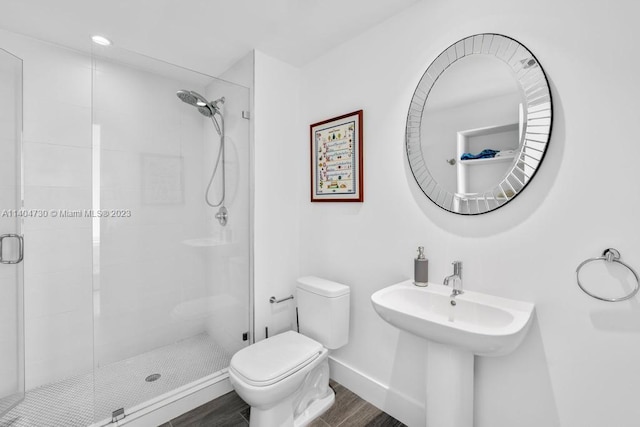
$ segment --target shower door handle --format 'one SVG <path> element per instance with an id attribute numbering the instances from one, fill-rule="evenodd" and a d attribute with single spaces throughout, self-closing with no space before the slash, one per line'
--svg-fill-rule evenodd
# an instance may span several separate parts
<path id="1" fill-rule="evenodd" d="M 0 236 L 0 263 L 5 264 L 17 264 L 23 261 L 24 251 L 24 245 L 23 236 L 16 234 L 5 234 Z M 14 238 L 18 240 L 18 255 L 17 259 L 9 260 L 3 258 L 3 244 L 5 239 Z"/>

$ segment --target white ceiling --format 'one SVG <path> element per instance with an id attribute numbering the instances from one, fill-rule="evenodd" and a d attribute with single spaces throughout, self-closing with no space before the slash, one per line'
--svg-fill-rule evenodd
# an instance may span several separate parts
<path id="1" fill-rule="evenodd" d="M 108 37 L 118 46 L 214 75 L 219 74 L 253 49 L 257 49 L 293 65 L 300 66 L 421 0 L 101 0 L 0 0 L 0 28 L 83 50 L 89 49 L 89 37 L 94 34 L 102 34 Z"/>

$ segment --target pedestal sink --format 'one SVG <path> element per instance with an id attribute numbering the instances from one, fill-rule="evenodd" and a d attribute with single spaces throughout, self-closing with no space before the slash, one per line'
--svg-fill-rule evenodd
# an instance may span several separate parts
<path id="1" fill-rule="evenodd" d="M 473 384 L 474 356 L 501 356 L 510 353 L 522 342 L 529 328 L 534 310 L 533 304 L 465 290 L 464 293 L 452 299 L 450 287 L 431 283 L 426 287 L 417 287 L 409 280 L 376 291 L 371 297 L 374 308 L 379 315 L 390 324 L 427 340 L 427 376 L 426 427 L 473 427 Z"/>

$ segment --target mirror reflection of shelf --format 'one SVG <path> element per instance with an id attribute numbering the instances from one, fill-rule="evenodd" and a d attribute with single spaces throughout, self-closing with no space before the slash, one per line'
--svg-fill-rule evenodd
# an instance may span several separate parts
<path id="1" fill-rule="evenodd" d="M 514 149 L 514 152 L 490 158 L 470 159 L 464 160 L 460 160 L 459 163 L 462 166 L 474 165 L 492 163 L 497 163 L 501 162 L 512 161 L 516 157 L 516 153 Z"/>
<path id="2" fill-rule="evenodd" d="M 468 193 L 453 193 L 453 201 L 452 208 L 454 212 L 465 213 L 480 213 L 481 206 L 492 205 L 501 205 L 507 202 L 516 195 L 512 191 L 508 190 L 506 195 L 503 193 L 498 194 Z"/>
<path id="3" fill-rule="evenodd" d="M 504 201 L 509 199 L 513 197 L 513 194 L 510 198 L 508 195 L 501 194 L 497 196 L 486 196 L 482 194 L 474 193 L 455 193 L 453 196 L 461 201 L 471 201 L 475 202 L 478 198 L 482 203 L 485 199 L 489 201 L 495 200 L 498 201 Z"/>
<path id="4" fill-rule="evenodd" d="M 509 169 L 508 163 L 512 163 L 519 153 L 522 130 L 521 123 L 518 122 L 464 130 L 457 132 L 457 158 L 460 159 L 463 153 L 478 152 L 484 149 L 493 149 L 501 152 L 496 157 L 461 160 L 457 161 L 457 194 L 483 192 L 492 187 L 503 178 Z M 486 165 L 481 169 L 473 168 L 474 173 L 467 167 L 472 165 Z"/>

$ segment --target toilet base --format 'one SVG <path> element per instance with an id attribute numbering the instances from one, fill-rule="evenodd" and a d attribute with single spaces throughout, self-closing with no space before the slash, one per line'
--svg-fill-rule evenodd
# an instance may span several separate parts
<path id="1" fill-rule="evenodd" d="M 293 426 L 293 414 L 291 407 L 293 400 L 291 397 L 282 401 L 276 406 L 266 410 L 255 407 L 251 407 L 250 412 L 250 427 L 282 426 Z"/>
<path id="2" fill-rule="evenodd" d="M 317 365 L 308 372 L 296 391 L 276 404 L 265 409 L 255 406 L 251 406 L 250 427 L 302 427 L 306 426 L 332 406 L 335 401 L 335 393 L 329 385 L 329 376 L 328 353 L 325 349 L 323 353 L 316 361 Z"/>
<path id="3" fill-rule="evenodd" d="M 287 399 L 281 402 L 275 407 L 265 410 L 254 407 L 251 408 L 250 421 L 250 427 L 279 426 L 305 427 L 329 409 L 335 401 L 335 394 L 332 389 L 329 394 L 323 398 L 315 400 L 306 410 L 301 413 L 294 419 L 292 410 L 293 398 Z"/>
<path id="4" fill-rule="evenodd" d="M 332 389 L 331 392 L 326 397 L 319 399 L 314 402 L 303 412 L 294 420 L 294 427 L 304 427 L 310 424 L 314 420 L 324 413 L 332 406 L 335 401 L 335 394 Z"/>

